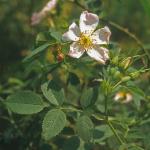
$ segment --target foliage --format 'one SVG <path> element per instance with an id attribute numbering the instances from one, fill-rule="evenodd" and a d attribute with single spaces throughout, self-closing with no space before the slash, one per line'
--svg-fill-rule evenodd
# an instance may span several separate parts
<path id="1" fill-rule="evenodd" d="M 71 149 L 76 150 L 97 150 L 101 149 L 106 150 L 126 150 L 149 150 L 150 148 L 148 131 L 150 131 L 150 94 L 149 96 L 150 88 L 149 83 L 150 74 L 149 69 L 150 61 L 149 44 L 147 38 L 150 32 L 147 26 L 150 25 L 149 14 L 149 4 L 148 0 L 135 0 L 131 1 L 115 0 L 116 1 L 106 0 L 89 0 L 85 1 L 81 0 L 58 0 L 56 8 L 51 12 L 34 29 L 37 36 L 31 34 L 29 39 L 24 36 L 32 31 L 29 24 L 21 24 L 17 23 L 19 26 L 18 30 L 24 38 L 24 44 L 20 40 L 16 31 L 15 21 L 13 22 L 14 28 L 12 29 L 15 39 L 9 38 L 8 42 L 13 42 L 15 46 L 11 48 L 22 50 L 33 45 L 31 50 L 27 50 L 22 62 L 9 65 L 10 69 L 3 71 L 0 81 L 0 121 L 2 122 L 0 126 L 0 149 L 5 150 L 12 148 L 20 150 L 31 150 L 35 149 L 46 150 L 58 150 L 60 149 L 67 150 Z M 100 19 L 100 26 L 104 24 L 110 27 L 112 33 L 111 42 L 104 47 L 109 49 L 109 59 L 106 64 L 102 64 L 92 59 L 85 54 L 79 59 L 72 58 L 68 56 L 70 42 L 66 42 L 62 40 L 62 34 L 67 31 L 69 26 L 73 21 L 77 22 L 80 15 L 85 9 L 98 15 Z M 8 22 L 4 16 L 5 14 L 15 12 L 16 15 L 11 18 L 19 17 L 21 21 L 26 20 L 31 15 L 32 9 L 39 9 L 47 1 L 41 2 L 34 2 L 24 1 L 21 3 L 16 0 L 14 2 L 2 1 L 3 14 L 1 18 Z M 30 6 L 29 16 L 25 16 L 28 6 Z M 142 42 L 132 31 L 141 36 Z M 119 99 L 115 98 L 117 93 L 121 93 Z M 8 43 L 6 55 L 10 52 Z M 133 99 L 126 103 L 128 96 Z M 22 5 L 26 7 L 21 11 L 19 11 Z M 144 17 L 146 21 L 140 22 Z M 34 45 L 32 38 L 36 39 Z M 7 29 L 12 24 L 7 24 Z M 1 43 L 3 47 L 7 44 Z M 37 3 L 33 8 L 33 4 Z M 14 8 L 6 8 L 12 6 Z M 16 7 L 19 8 L 16 12 Z M 21 18 L 24 14 L 24 19 Z M 126 29 L 127 26 L 130 30 Z"/>

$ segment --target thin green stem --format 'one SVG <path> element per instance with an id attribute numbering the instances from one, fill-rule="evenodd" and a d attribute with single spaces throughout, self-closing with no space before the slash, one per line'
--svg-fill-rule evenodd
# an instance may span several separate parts
<path id="1" fill-rule="evenodd" d="M 124 144 L 124 143 L 120 137 L 115 129 L 111 123 L 108 118 L 108 95 L 109 94 L 105 95 L 105 120 L 108 125 L 114 134 L 116 138 L 121 145 Z"/>
<path id="2" fill-rule="evenodd" d="M 17 130 L 20 135 L 24 135 L 23 134 L 19 127 L 16 123 L 14 119 L 11 111 L 9 109 L 8 112 L 10 119 L 11 124 L 13 124 L 15 129 Z"/>
<path id="3" fill-rule="evenodd" d="M 76 108 L 74 107 L 76 106 L 72 107 L 74 106 L 64 107 L 64 106 L 59 109 L 63 110 L 67 110 L 68 112 L 68 110 L 72 112 L 83 112 L 83 110 Z M 105 120 L 101 115 L 101 117 L 96 114 L 92 114 L 92 118 L 93 117 L 98 120 L 103 121 L 101 120 Z"/>
<path id="4" fill-rule="evenodd" d="M 105 120 L 108 125 L 114 134 L 116 138 L 120 144 L 124 144 L 124 143 L 120 137 L 111 123 L 108 118 L 108 95 L 105 95 Z"/>
<path id="5" fill-rule="evenodd" d="M 105 95 L 105 120 L 108 125 L 114 134 L 116 138 L 120 144 L 124 144 L 124 143 L 120 137 L 115 129 L 111 123 L 108 118 L 108 95 L 109 94 Z"/>
<path id="6" fill-rule="evenodd" d="M 113 87 L 113 89 L 114 89 L 122 83 L 122 80 L 118 81 Z"/>
<path id="7" fill-rule="evenodd" d="M 150 68 L 145 69 L 140 71 L 141 72 L 145 71 L 143 72 L 150 71 Z"/>
<path id="8" fill-rule="evenodd" d="M 125 144 L 124 143 L 120 137 L 115 129 L 109 120 L 107 120 L 107 123 L 110 128 L 114 134 L 116 138 L 121 145 Z"/>
<path id="9" fill-rule="evenodd" d="M 0 116 L 0 119 L 2 119 L 6 120 L 10 122 L 10 119 L 9 118 L 4 116 Z"/>
<path id="10" fill-rule="evenodd" d="M 93 114 L 92 115 L 93 117 L 98 120 L 103 121 L 105 120 L 108 125 L 114 134 L 116 138 L 120 144 L 124 144 L 124 143 L 118 134 L 113 126 L 108 118 L 108 113 L 107 104 L 107 100 L 106 98 L 105 105 L 105 119 L 101 117 L 97 116 L 99 115 Z M 68 110 L 74 112 L 74 111 L 77 112 L 84 112 L 80 109 L 78 109 L 74 107 L 62 107 L 59 109 L 64 110 Z"/>
<path id="11" fill-rule="evenodd" d="M 129 31 L 128 29 L 123 27 L 116 23 L 115 22 L 102 19 L 101 20 L 105 22 L 106 22 L 110 25 L 123 32 L 133 39 L 135 42 L 136 40 L 137 45 L 145 52 L 149 59 L 150 61 L 150 55 L 147 49 L 144 48 L 143 44 L 136 36 L 136 35 L 130 32 Z"/>
<path id="12" fill-rule="evenodd" d="M 75 1 L 72 3 L 74 3 L 81 8 L 85 10 L 88 10 L 90 12 L 92 11 L 90 10 L 83 5 L 77 0 L 73 0 Z"/>
<path id="13" fill-rule="evenodd" d="M 100 118 L 100 116 L 96 114 L 92 114 L 92 116 L 96 119 L 100 121 L 104 121 L 105 120 L 104 117 L 101 116 Z"/>
<path id="14" fill-rule="evenodd" d="M 74 111 L 77 112 L 82 112 L 82 110 L 72 107 L 62 107 L 59 109 L 64 110 L 68 110 L 74 112 Z"/>
<path id="15" fill-rule="evenodd" d="M 131 57 L 133 58 L 140 58 L 145 56 L 147 54 L 141 54 L 143 55 L 137 55 Z"/>
<path id="16" fill-rule="evenodd" d="M 105 116 L 106 122 L 108 119 L 108 97 L 109 96 L 105 95 Z"/>

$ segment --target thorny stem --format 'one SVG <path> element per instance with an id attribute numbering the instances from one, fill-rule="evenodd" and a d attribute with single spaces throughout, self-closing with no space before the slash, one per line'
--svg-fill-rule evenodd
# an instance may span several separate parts
<path id="1" fill-rule="evenodd" d="M 133 39 L 135 42 L 136 40 L 137 45 L 144 51 L 149 59 L 150 61 L 150 55 L 147 49 L 144 48 L 143 44 L 136 36 L 136 35 L 130 32 L 129 31 L 128 29 L 123 27 L 116 23 L 112 21 L 106 20 L 101 18 L 101 21 L 105 22 L 112 26 L 113 27 L 114 27 L 119 30 L 123 32 Z M 83 5 L 77 0 L 75 0 L 74 3 L 81 8 L 85 10 L 88 10 L 90 12 L 92 11 L 90 10 Z"/>

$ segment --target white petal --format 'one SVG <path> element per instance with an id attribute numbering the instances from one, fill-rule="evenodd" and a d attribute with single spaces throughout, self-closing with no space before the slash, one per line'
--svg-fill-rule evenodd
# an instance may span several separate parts
<path id="1" fill-rule="evenodd" d="M 109 58 L 108 51 L 108 49 L 101 47 L 99 47 L 98 45 L 96 46 L 91 49 L 87 50 L 87 54 L 92 58 L 102 63 L 103 64 L 105 64 L 106 60 L 110 59 Z"/>
<path id="2" fill-rule="evenodd" d="M 93 43 L 96 44 L 108 44 L 109 43 L 110 35 L 111 37 L 111 32 L 107 26 L 105 26 L 105 27 L 95 31 L 91 36 L 92 40 L 93 38 Z"/>
<path id="3" fill-rule="evenodd" d="M 70 56 L 74 58 L 80 58 L 83 54 L 85 51 L 82 47 L 81 49 L 81 46 L 77 43 L 79 42 L 73 42 L 70 46 L 70 50 L 68 54 Z"/>
<path id="4" fill-rule="evenodd" d="M 50 0 L 43 9 L 42 11 L 46 13 L 46 12 L 50 12 L 54 7 L 55 9 L 56 3 L 57 5 L 57 0 Z"/>
<path id="5" fill-rule="evenodd" d="M 41 12 L 37 12 L 33 13 L 33 14 L 31 18 L 31 25 L 34 25 L 32 26 L 39 24 L 45 16 L 46 15 Z"/>
<path id="6" fill-rule="evenodd" d="M 121 92 L 119 92 L 115 95 L 114 99 L 115 101 L 119 101 L 119 99 L 121 99 L 123 97 Z"/>
<path id="7" fill-rule="evenodd" d="M 81 14 L 80 18 L 80 22 L 79 23 L 80 27 L 80 31 L 84 33 L 91 34 L 96 28 L 99 22 L 99 18 L 96 14 L 90 13 L 89 13 L 86 11 L 85 11 Z"/>
<path id="8" fill-rule="evenodd" d="M 123 103 L 127 103 L 131 101 L 132 101 L 133 98 L 131 94 L 130 93 L 126 93 L 126 98 L 124 102 L 123 100 Z"/>
<path id="9" fill-rule="evenodd" d="M 31 18 L 31 25 L 36 25 L 40 23 L 45 16 L 46 18 L 47 13 L 51 11 L 56 5 L 57 4 L 57 0 L 50 0 L 42 10 L 38 12 L 33 13 L 33 14 Z"/>
<path id="10" fill-rule="evenodd" d="M 75 24 L 77 23 L 73 23 L 69 26 L 69 30 L 65 33 L 63 34 L 62 39 L 65 41 L 78 41 L 79 39 L 80 32 L 79 27 Z"/>

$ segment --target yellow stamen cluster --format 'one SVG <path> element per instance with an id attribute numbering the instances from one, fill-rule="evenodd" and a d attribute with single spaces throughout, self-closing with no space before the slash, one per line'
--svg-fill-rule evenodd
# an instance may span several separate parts
<path id="1" fill-rule="evenodd" d="M 92 41 L 90 37 L 84 34 L 81 34 L 79 41 L 80 46 L 83 47 L 84 50 L 86 50 L 92 47 L 93 45 Z"/>
<path id="2" fill-rule="evenodd" d="M 124 101 L 126 99 L 126 95 L 127 96 L 125 92 L 119 92 L 118 95 L 120 97 L 120 101 Z"/>

